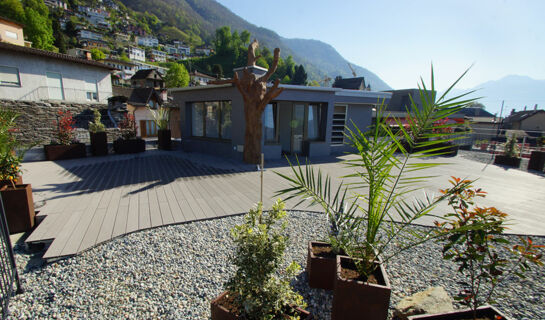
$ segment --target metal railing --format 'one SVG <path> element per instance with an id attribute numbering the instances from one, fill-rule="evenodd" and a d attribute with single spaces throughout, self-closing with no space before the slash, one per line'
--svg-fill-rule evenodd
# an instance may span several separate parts
<path id="1" fill-rule="evenodd" d="M 82 89 L 70 88 L 64 88 L 44 86 L 40 86 L 18 98 L 17 100 L 35 101 L 54 100 L 70 102 L 87 103 L 107 103 L 107 99 L 112 96 L 112 92 L 98 91 L 94 92 Z"/>
<path id="2" fill-rule="evenodd" d="M 0 197 L 0 296 L 1 302 L 0 306 L 2 319 L 6 319 L 9 312 L 8 308 L 10 299 L 14 293 L 21 293 L 23 292 L 17 270 L 9 233 L 6 217 L 1 196 Z"/>

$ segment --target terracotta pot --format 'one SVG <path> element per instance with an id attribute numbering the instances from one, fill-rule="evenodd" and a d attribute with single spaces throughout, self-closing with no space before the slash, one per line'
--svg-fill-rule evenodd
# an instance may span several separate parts
<path id="1" fill-rule="evenodd" d="M 221 305 L 223 298 L 229 293 L 226 291 L 222 293 L 211 302 L 211 320 L 231 320 L 242 319 L 236 315 L 232 314 L 231 312 Z M 299 308 L 295 311 L 297 311 L 300 319 L 312 320 L 312 315 L 307 311 Z"/>
<path id="2" fill-rule="evenodd" d="M 409 316 L 407 320 L 451 320 L 472 319 L 473 315 L 472 310 L 461 310 L 445 313 L 433 314 L 419 315 Z M 495 316 L 501 316 L 503 320 L 512 320 L 512 319 L 502 314 L 502 313 L 492 306 L 482 306 L 477 309 L 477 318 L 488 318 L 492 320 L 496 320 Z"/>
<path id="3" fill-rule="evenodd" d="M 332 290 L 334 286 L 335 275 L 336 271 L 336 255 L 327 256 L 322 254 L 318 256 L 314 254 L 313 248 L 319 247 L 331 249 L 331 245 L 324 242 L 310 241 L 308 245 L 307 265 L 306 269 L 308 274 L 309 284 L 310 288 L 317 288 L 329 290 Z"/>
<path id="4" fill-rule="evenodd" d="M 46 157 L 46 160 L 50 161 L 54 161 L 66 159 L 81 158 L 86 156 L 86 148 L 84 143 L 76 143 L 68 145 L 44 145 L 44 149 Z"/>
<path id="5" fill-rule="evenodd" d="M 494 159 L 494 164 L 501 165 L 509 166 L 518 168 L 520 165 L 521 159 L 516 157 L 511 157 L 503 155 L 496 155 Z"/>
<path id="6" fill-rule="evenodd" d="M 164 150 L 170 150 L 171 148 L 171 131 L 169 130 L 158 130 L 158 148 Z"/>
<path id="7" fill-rule="evenodd" d="M 114 151 L 119 154 L 136 153 L 145 152 L 145 142 L 142 138 L 139 138 L 135 139 L 131 139 L 127 140 L 119 139 L 115 141 L 114 142 L 113 147 L 114 145 Z"/>
<path id="8" fill-rule="evenodd" d="M 355 270 L 354 260 L 350 257 L 338 255 L 337 258 L 336 275 L 334 285 L 331 320 L 352 319 L 357 319 L 378 320 L 387 320 L 391 291 L 389 280 L 385 271 L 381 263 L 375 262 L 378 267 L 376 271 L 373 275 L 377 280 L 379 284 L 374 284 L 361 281 L 343 278 L 341 271 L 343 269 L 348 269 Z"/>
<path id="9" fill-rule="evenodd" d="M 108 151 L 107 136 L 106 132 L 97 132 L 95 133 L 90 133 L 91 149 L 93 156 L 103 156 L 108 154 Z"/>
<path id="10" fill-rule="evenodd" d="M 8 224 L 8 227 L 10 234 L 29 231 L 34 227 L 35 221 L 35 214 L 31 184 L 22 184 L 24 185 L 19 185 L 15 188 L 8 186 L 1 187 L 0 191 Z"/>
<path id="11" fill-rule="evenodd" d="M 0 180 L 0 187 L 5 186 L 12 186 L 12 184 L 10 180 Z M 14 181 L 16 185 L 22 185 L 23 183 L 23 179 L 21 175 L 18 175 L 16 180 Z"/>

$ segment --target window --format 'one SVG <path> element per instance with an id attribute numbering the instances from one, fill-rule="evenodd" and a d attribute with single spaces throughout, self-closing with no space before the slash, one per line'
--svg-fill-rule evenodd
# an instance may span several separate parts
<path id="1" fill-rule="evenodd" d="M 60 73 L 52 72 L 46 72 L 47 83 L 49 95 L 49 99 L 56 100 L 64 100 L 64 93 L 63 86 L 62 77 Z"/>
<path id="2" fill-rule="evenodd" d="M 5 35 L 9 38 L 17 40 L 18 38 L 18 37 L 17 33 L 9 31 L 5 31 Z"/>
<path id="3" fill-rule="evenodd" d="M 87 99 L 89 101 L 98 101 L 98 94 L 97 85 L 96 81 L 92 81 L 86 80 L 85 83 L 85 87 Z"/>
<path id="4" fill-rule="evenodd" d="M 274 143 L 278 141 L 277 131 L 278 109 L 276 103 L 266 105 L 264 112 L 264 138 L 265 143 Z"/>
<path id="5" fill-rule="evenodd" d="M 20 81 L 19 72 L 18 68 L 14 67 L 2 66 L 0 66 L 0 85 L 15 86 L 19 86 L 21 85 Z"/>
<path id="6" fill-rule="evenodd" d="M 231 139 L 231 101 L 211 101 L 209 102 L 201 102 L 193 103 L 191 107 L 192 119 L 192 136 L 197 137 L 203 137 L 226 140 Z"/>
<path id="7" fill-rule="evenodd" d="M 345 105 L 336 105 L 334 108 L 334 112 L 332 122 L 332 128 L 331 145 L 344 145 L 344 132 L 346 120 L 347 106 Z"/>
<path id="8" fill-rule="evenodd" d="M 321 137 L 320 129 L 321 117 L 321 111 L 318 105 L 314 105 L 310 104 L 308 108 L 308 114 L 307 118 L 308 124 L 307 129 L 308 127 L 307 138 L 309 140 L 319 140 Z"/>

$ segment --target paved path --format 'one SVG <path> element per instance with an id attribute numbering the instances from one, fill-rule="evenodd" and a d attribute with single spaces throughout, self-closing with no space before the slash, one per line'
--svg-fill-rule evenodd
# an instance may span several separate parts
<path id="1" fill-rule="evenodd" d="M 73 255 L 116 237 L 133 232 L 159 226 L 245 213 L 259 200 L 260 186 L 260 173 L 255 171 L 255 167 L 205 155 L 178 151 L 167 152 L 154 150 L 142 154 L 79 159 L 54 162 L 31 162 L 23 165 L 25 183 L 32 183 L 35 202 L 45 202 L 38 215 L 46 217 L 25 241 L 30 242 L 52 242 L 43 258 L 52 259 Z M 424 189 L 428 192 L 434 192 L 447 186 L 447 177 L 454 175 L 479 180 L 476 184 L 490 194 L 480 205 L 494 206 L 510 214 L 513 220 L 512 233 L 545 235 L 545 177 L 516 170 L 509 170 L 456 157 L 444 159 L 452 165 L 432 169 L 428 173 L 439 176 L 430 180 Z M 290 173 L 285 161 L 275 161 L 267 165 L 273 167 L 264 173 L 264 203 L 267 208 L 272 202 L 275 191 L 288 186 L 285 181 L 272 172 Z M 336 177 L 351 173 L 336 158 L 318 159 L 320 169 Z M 434 212 L 438 214 L 444 214 L 448 208 L 439 206 Z M 434 221 L 430 218 L 418 222 L 429 225 Z M 290 201 L 287 206 L 292 208 L 297 201 Z M 419 197 L 422 192 L 418 191 L 414 196 Z M 320 210 L 316 206 L 309 210 Z"/>

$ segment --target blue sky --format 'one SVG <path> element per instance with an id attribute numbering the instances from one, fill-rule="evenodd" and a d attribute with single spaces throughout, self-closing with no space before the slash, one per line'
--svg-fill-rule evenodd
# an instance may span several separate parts
<path id="1" fill-rule="evenodd" d="M 469 88 L 490 80 L 496 80 L 511 74 L 525 75 L 535 79 L 545 79 L 545 1 L 457 0 L 413 1 L 299 0 L 252 1 L 248 0 L 217 0 L 238 15 L 253 24 L 271 29 L 283 37 L 315 39 L 331 44 L 346 59 L 370 70 L 396 89 L 415 87 L 421 75 L 428 81 L 430 65 L 433 61 L 438 89 L 444 89 L 468 67 L 474 65 L 467 77 L 461 82 L 458 88 Z"/>

